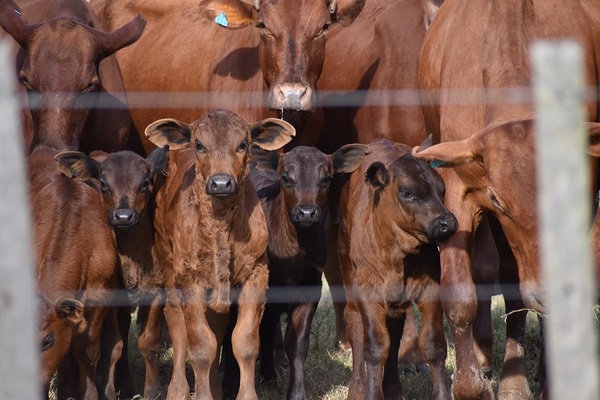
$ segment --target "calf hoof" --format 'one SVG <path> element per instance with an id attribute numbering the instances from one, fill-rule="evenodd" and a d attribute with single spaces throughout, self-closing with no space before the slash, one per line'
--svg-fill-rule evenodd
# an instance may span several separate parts
<path id="1" fill-rule="evenodd" d="M 452 396 L 453 400 L 494 400 L 495 397 L 490 384 L 487 380 L 484 379 L 483 375 L 479 369 L 477 369 L 477 373 L 471 376 L 455 372 L 452 377 L 453 382 L 452 385 Z"/>

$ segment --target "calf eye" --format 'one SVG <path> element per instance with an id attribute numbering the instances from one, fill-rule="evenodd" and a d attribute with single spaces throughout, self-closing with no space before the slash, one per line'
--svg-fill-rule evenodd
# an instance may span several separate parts
<path id="1" fill-rule="evenodd" d="M 146 179 L 142 184 L 140 187 L 139 191 L 142 192 L 147 192 L 149 190 L 151 183 L 149 179 Z"/>
<path id="2" fill-rule="evenodd" d="M 88 83 L 88 84 L 82 91 L 82 93 L 86 93 L 89 92 L 94 91 L 98 88 L 99 84 L 100 83 L 96 80 L 93 80 Z"/>
<path id="3" fill-rule="evenodd" d="M 320 186 L 323 188 L 328 188 L 330 185 L 332 178 L 331 176 L 327 176 L 320 182 Z"/>
<path id="4" fill-rule="evenodd" d="M 248 147 L 248 144 L 246 140 L 245 140 L 238 146 L 237 151 L 238 153 L 242 153 L 247 151 Z"/>
<path id="5" fill-rule="evenodd" d="M 19 80 L 22 85 L 29 91 L 33 91 L 34 90 L 30 84 L 27 78 L 27 77 L 22 74 L 19 75 Z"/>
<path id="6" fill-rule="evenodd" d="M 281 180 L 284 186 L 288 188 L 292 187 L 292 185 L 293 185 L 291 181 L 287 175 L 283 174 L 282 176 L 281 174 Z"/>
<path id="7" fill-rule="evenodd" d="M 104 180 L 100 180 L 100 187 L 101 191 L 105 194 L 110 194 L 111 192 L 110 188 L 109 187 Z"/>
<path id="8" fill-rule="evenodd" d="M 198 152 L 202 153 L 206 153 L 206 149 L 202 144 L 200 141 L 196 140 L 195 145 L 197 153 Z"/>
<path id="9" fill-rule="evenodd" d="M 52 347 L 54 344 L 55 339 L 54 337 L 54 333 L 50 333 L 46 335 L 42 341 L 41 345 L 42 347 L 41 351 L 45 351 Z"/>
<path id="10" fill-rule="evenodd" d="M 405 201 L 412 201 L 417 200 L 415 196 L 407 189 L 403 188 L 401 188 L 399 192 L 401 199 Z"/>

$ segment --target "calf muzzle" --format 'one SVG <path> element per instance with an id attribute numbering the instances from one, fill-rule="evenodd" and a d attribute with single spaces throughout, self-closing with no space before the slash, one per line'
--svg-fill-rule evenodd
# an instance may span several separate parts
<path id="1" fill-rule="evenodd" d="M 206 193 L 210 195 L 219 196 L 228 196 L 237 193 L 238 189 L 238 186 L 235 180 L 231 175 L 225 174 L 215 174 L 210 177 L 207 181 L 206 186 Z"/>
<path id="2" fill-rule="evenodd" d="M 320 221 L 321 214 L 316 206 L 312 205 L 302 205 L 295 207 L 292 211 L 291 219 L 294 224 L 303 228 L 307 228 Z"/>
<path id="3" fill-rule="evenodd" d="M 430 239 L 437 241 L 443 241 L 450 237 L 454 233 L 455 233 L 458 227 L 458 223 L 454 215 L 448 212 L 444 214 L 440 217 L 434 220 L 428 229 L 428 235 Z"/>
<path id="4" fill-rule="evenodd" d="M 121 229 L 125 229 L 133 227 L 137 225 L 140 221 L 140 217 L 138 213 L 134 209 L 128 208 L 120 208 L 112 211 L 109 217 L 109 221 L 110 225 L 116 228 Z"/>

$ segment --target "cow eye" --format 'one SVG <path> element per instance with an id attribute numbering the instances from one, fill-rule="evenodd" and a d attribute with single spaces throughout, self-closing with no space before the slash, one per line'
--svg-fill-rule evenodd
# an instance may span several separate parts
<path id="1" fill-rule="evenodd" d="M 100 187 L 101 191 L 105 194 L 110 194 L 111 192 L 110 188 L 109 187 L 105 181 L 101 179 L 100 182 Z"/>
<path id="2" fill-rule="evenodd" d="M 329 176 L 324 177 L 322 181 L 320 182 L 320 186 L 323 188 L 328 188 L 330 185 L 332 178 L 332 177 L 328 175 Z"/>
<path id="3" fill-rule="evenodd" d="M 399 194 L 402 200 L 407 201 L 412 201 L 417 200 L 415 196 L 407 189 L 405 188 L 401 188 L 399 192 Z"/>
<path id="4" fill-rule="evenodd" d="M 243 153 L 247 151 L 248 147 L 248 142 L 245 140 L 238 146 L 237 151 L 239 153 Z"/>
<path id="5" fill-rule="evenodd" d="M 19 76 L 19 80 L 22 85 L 29 91 L 33 91 L 34 90 L 30 84 L 27 78 L 24 74 L 20 74 Z"/>
<path id="6" fill-rule="evenodd" d="M 281 180 L 284 186 L 288 188 L 292 187 L 293 185 L 293 184 L 289 177 L 285 174 L 281 175 Z"/>
<path id="7" fill-rule="evenodd" d="M 42 348 L 42 352 L 47 350 L 53 346 L 55 341 L 54 333 L 48 333 L 43 339 L 41 344 Z"/>
<path id="8" fill-rule="evenodd" d="M 195 145 L 197 153 L 198 152 L 202 153 L 206 153 L 206 149 L 202 144 L 200 141 L 196 140 Z"/>
<path id="9" fill-rule="evenodd" d="M 82 93 L 86 93 L 88 92 L 95 91 L 99 86 L 99 82 L 97 79 L 93 79 L 95 80 L 90 81 L 87 85 L 82 91 Z"/>
<path id="10" fill-rule="evenodd" d="M 139 191 L 142 192 L 146 192 L 150 189 L 151 183 L 149 179 L 146 179 L 142 184 L 140 187 Z"/>

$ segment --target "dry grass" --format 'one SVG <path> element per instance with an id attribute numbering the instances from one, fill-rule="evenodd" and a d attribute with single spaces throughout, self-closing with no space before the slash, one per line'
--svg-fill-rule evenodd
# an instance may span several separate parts
<path id="1" fill-rule="evenodd" d="M 311 334 L 310 349 L 305 368 L 306 374 L 306 387 L 309 399 L 334 400 L 347 399 L 347 386 L 351 373 L 351 355 L 334 347 L 335 335 L 333 323 L 334 319 L 333 309 L 328 291 L 325 286 L 324 294 L 314 319 Z M 504 304 L 501 296 L 495 296 L 492 303 L 492 310 L 494 330 L 494 363 L 489 380 L 496 391 L 501 371 L 505 337 Z M 539 325 L 535 314 L 529 313 L 527 321 L 526 340 L 526 363 L 530 375 L 529 382 L 535 399 L 539 396 L 540 390 L 539 384 L 534 380 L 540 348 L 539 335 Z M 417 371 L 405 369 L 401 377 L 405 399 L 427 399 L 431 397 L 431 378 L 427 371 Z M 133 322 L 129 340 L 130 362 L 138 391 L 142 390 L 144 375 L 144 364 L 135 347 L 137 332 L 137 325 Z M 288 379 L 284 372 L 278 381 L 267 385 L 259 382 L 257 386 L 258 397 L 262 400 L 278 400 L 285 399 Z M 161 356 L 161 382 L 166 392 L 171 371 L 172 353 L 170 348 L 164 347 Z M 448 329 L 446 329 L 448 341 L 448 355 L 446 366 L 449 383 L 455 362 L 455 353 L 452 338 Z M 188 367 L 188 379 L 193 388 L 193 371 Z M 596 311 L 600 316 L 600 307 Z M 143 399 L 139 395 L 136 399 Z"/>

